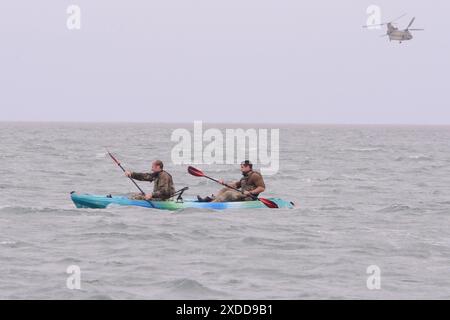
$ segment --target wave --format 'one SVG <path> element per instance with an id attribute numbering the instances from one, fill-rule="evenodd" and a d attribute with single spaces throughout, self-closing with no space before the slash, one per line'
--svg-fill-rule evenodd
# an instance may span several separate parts
<path id="1" fill-rule="evenodd" d="M 103 153 L 96 153 L 95 155 L 95 159 L 102 159 L 107 157 L 107 153 L 105 152 L 101 152 Z"/>
<path id="2" fill-rule="evenodd" d="M 187 214 L 206 213 L 217 213 L 218 210 L 216 210 L 209 208 L 182 208 L 182 209 L 171 211 L 169 212 L 172 214 L 177 214 L 175 215 L 182 214 Z M 163 212 L 163 210 L 160 210 L 154 209 L 161 212 Z"/>
<path id="3" fill-rule="evenodd" d="M 403 161 L 407 160 L 418 161 L 426 161 L 433 160 L 433 157 L 428 155 L 410 155 L 408 156 L 400 156 L 394 159 L 396 161 Z"/>
<path id="4" fill-rule="evenodd" d="M 193 279 L 187 278 L 174 279 L 174 280 L 161 282 L 157 283 L 170 292 L 169 293 L 177 297 L 181 296 L 184 297 L 197 297 L 199 298 L 207 296 L 217 298 L 227 296 L 229 295 L 227 293 L 210 288 Z"/>
<path id="5" fill-rule="evenodd" d="M 339 206 L 327 206 L 323 207 L 320 207 L 319 210 L 324 211 L 353 211 L 356 209 L 351 206 L 345 206 L 347 207 Z"/>
<path id="6" fill-rule="evenodd" d="M 241 240 L 242 242 L 243 243 L 247 245 L 254 245 L 265 244 L 268 242 L 273 242 L 277 240 L 267 238 L 251 236 L 247 236 L 249 237 L 245 237 Z"/>
<path id="7" fill-rule="evenodd" d="M 96 294 L 92 295 L 88 297 L 87 298 L 87 299 L 92 300 L 113 300 L 113 297 L 109 295 L 103 294 Z"/>
<path id="8" fill-rule="evenodd" d="M 366 176 L 367 177 L 363 177 L 355 175 L 341 174 L 340 176 L 346 180 L 357 181 L 366 181 L 370 180 L 370 178 Z"/>
<path id="9" fill-rule="evenodd" d="M 298 181 L 299 179 L 297 175 L 289 175 L 281 173 L 275 175 L 270 178 L 273 181 L 287 181 L 285 180 L 294 181 Z"/>
<path id="10" fill-rule="evenodd" d="M 281 270 L 278 268 L 272 268 L 261 266 L 253 266 L 249 267 L 243 267 L 236 269 L 234 269 L 230 270 L 231 273 L 237 275 L 255 275 L 255 274 L 259 275 L 274 276 L 286 278 L 291 279 L 293 275 Z"/>
<path id="11" fill-rule="evenodd" d="M 2 206 L 0 209 L 0 213 L 11 214 L 23 215 L 32 214 L 52 214 L 66 216 L 92 215 L 107 216 L 115 216 L 117 215 L 103 209 L 85 209 L 87 210 L 74 208 L 73 209 L 61 208 L 38 207 L 30 206 Z"/>
<path id="12" fill-rule="evenodd" d="M 30 246 L 30 243 L 29 243 L 22 241 L 6 240 L 2 240 L 4 241 L 0 241 L 0 247 L 15 248 L 25 247 Z"/>
<path id="13" fill-rule="evenodd" d="M 141 233 L 136 234 L 132 233 L 118 232 L 110 232 L 106 231 L 104 232 L 93 232 L 83 233 L 79 234 L 79 238 L 84 239 L 94 239 L 97 241 L 101 239 L 102 240 L 107 240 L 111 239 L 113 240 L 122 239 L 131 240 L 129 241 L 138 240 L 155 240 L 155 236 L 153 234 Z"/>
<path id="14" fill-rule="evenodd" d="M 365 148 L 347 148 L 342 150 L 342 151 L 355 152 L 371 152 L 384 151 L 384 149 L 377 147 L 367 147 Z"/>
<path id="15" fill-rule="evenodd" d="M 394 204 L 387 207 L 377 210 L 377 212 L 384 213 L 402 212 L 405 211 L 415 210 L 415 209 L 407 205 L 398 204 Z"/>

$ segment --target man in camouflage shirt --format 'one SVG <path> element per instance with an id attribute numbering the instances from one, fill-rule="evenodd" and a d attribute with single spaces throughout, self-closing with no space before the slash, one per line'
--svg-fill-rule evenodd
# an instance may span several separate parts
<path id="1" fill-rule="evenodd" d="M 226 187 L 220 190 L 216 196 L 211 197 L 207 197 L 203 199 L 198 196 L 198 200 L 202 202 L 207 202 L 211 201 L 216 202 L 241 201 L 247 201 L 254 200 L 261 193 L 265 191 L 265 184 L 262 176 L 259 172 L 253 171 L 253 165 L 249 160 L 245 160 L 245 161 L 241 163 L 241 170 L 243 177 L 238 181 L 228 184 L 231 186 L 242 190 L 243 193 L 237 191 Z M 223 184 L 225 182 L 219 181 Z"/>
<path id="2" fill-rule="evenodd" d="M 125 173 L 126 176 L 133 179 L 141 181 L 148 181 L 154 183 L 154 188 L 152 193 L 148 193 L 144 195 L 140 194 L 133 195 L 133 199 L 140 200 L 151 200 L 155 201 L 166 200 L 172 197 L 175 191 L 173 180 L 171 175 L 167 172 L 163 170 L 163 162 L 160 160 L 155 160 L 152 164 L 152 173 L 139 173 L 127 171 Z"/>

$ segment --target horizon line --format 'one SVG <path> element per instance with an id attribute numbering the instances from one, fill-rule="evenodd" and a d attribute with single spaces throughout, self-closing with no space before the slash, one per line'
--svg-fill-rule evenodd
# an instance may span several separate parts
<path id="1" fill-rule="evenodd" d="M 315 122 L 239 122 L 241 121 L 233 122 L 224 122 L 212 121 L 194 120 L 203 122 L 205 124 L 215 124 L 222 125 L 220 124 L 243 125 L 273 125 L 296 126 L 424 126 L 428 127 L 435 126 L 450 126 L 450 123 L 384 123 L 380 122 L 372 123 L 351 123 Z M 46 124 L 119 124 L 163 124 L 167 125 L 174 124 L 193 124 L 194 121 L 185 122 L 179 121 L 101 121 L 81 120 L 77 121 L 69 120 L 44 120 L 46 121 L 38 120 L 0 120 L 0 123 L 22 123 L 39 124 L 37 123 Z"/>

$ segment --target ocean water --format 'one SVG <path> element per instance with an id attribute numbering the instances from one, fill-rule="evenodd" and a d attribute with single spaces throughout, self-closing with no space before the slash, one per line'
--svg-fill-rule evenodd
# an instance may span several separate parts
<path id="1" fill-rule="evenodd" d="M 104 147 L 109 147 L 128 169 L 145 172 L 153 159 L 161 158 L 175 179 L 176 187 L 189 186 L 188 196 L 204 195 L 216 192 L 219 187 L 212 182 L 187 175 L 185 166 L 171 164 L 170 155 L 174 143 L 169 140 L 173 129 L 184 127 L 192 131 L 192 125 L 122 124 L 0 123 L 0 299 L 331 299 L 383 299 L 450 298 L 450 127 L 390 126 L 280 126 L 280 169 L 277 175 L 266 176 L 267 192 L 263 195 L 281 197 L 296 202 L 296 209 L 223 211 L 193 210 L 169 212 L 143 208 L 116 207 L 100 210 L 76 209 L 69 199 L 70 191 L 101 194 L 126 194 L 135 192 L 134 187 L 106 154 Z M 239 178 L 238 166 L 198 165 L 213 177 L 231 180 Z M 67 269 L 71 264 L 81 268 L 81 289 L 67 289 Z M 380 271 L 380 289 L 368 290 L 368 266 L 377 266 Z M 152 185 L 141 183 L 148 191 Z M 228 125 L 216 125 L 220 130 Z"/>

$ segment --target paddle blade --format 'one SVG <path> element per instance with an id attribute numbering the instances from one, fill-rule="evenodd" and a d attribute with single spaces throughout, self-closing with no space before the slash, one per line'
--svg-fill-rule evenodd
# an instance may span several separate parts
<path id="1" fill-rule="evenodd" d="M 120 165 L 120 163 L 111 153 L 111 151 L 110 153 L 108 149 L 107 152 L 108 154 L 117 165 Z"/>
<path id="2" fill-rule="evenodd" d="M 262 198 L 258 198 L 258 200 L 265 204 L 268 208 L 279 208 L 277 204 L 274 202 L 268 199 Z"/>
<path id="3" fill-rule="evenodd" d="M 192 175 L 198 177 L 204 177 L 204 173 L 202 171 L 191 166 L 188 167 L 188 172 Z"/>

